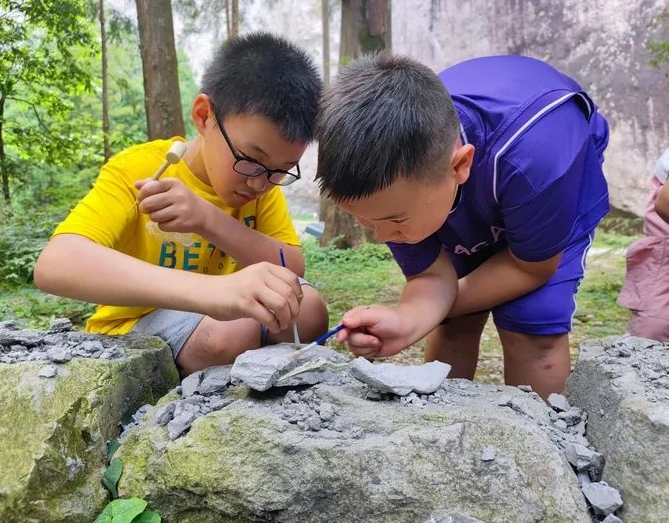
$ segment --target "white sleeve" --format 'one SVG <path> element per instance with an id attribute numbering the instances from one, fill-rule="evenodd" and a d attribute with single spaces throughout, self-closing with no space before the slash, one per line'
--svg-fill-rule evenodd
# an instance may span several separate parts
<path id="1" fill-rule="evenodd" d="M 654 168 L 654 175 L 663 185 L 666 181 L 669 176 L 669 148 L 667 148 L 658 159 L 655 163 Z"/>

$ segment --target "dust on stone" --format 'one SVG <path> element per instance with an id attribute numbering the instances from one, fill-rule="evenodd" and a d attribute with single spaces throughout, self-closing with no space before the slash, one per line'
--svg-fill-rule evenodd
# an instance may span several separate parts
<path id="1" fill-rule="evenodd" d="M 0 322 L 0 363 L 11 364 L 28 362 L 43 361 L 58 365 L 69 362 L 74 358 L 116 359 L 127 357 L 124 349 L 115 341 L 113 337 L 91 334 L 73 330 L 72 323 L 67 319 L 56 319 L 46 332 L 21 329 L 18 322 L 12 320 Z M 47 365 L 40 370 L 38 376 L 46 378 L 56 377 L 57 373 L 57 367 L 53 365 Z"/>
<path id="2" fill-rule="evenodd" d="M 605 346 L 605 356 L 601 360 L 601 364 L 606 366 L 608 374 L 612 377 L 619 377 L 629 370 L 629 367 L 633 368 L 638 380 L 644 388 L 644 396 L 647 401 L 655 403 L 666 404 L 669 400 L 669 351 L 666 344 L 640 338 L 629 337 L 629 341 L 623 337 Z"/>

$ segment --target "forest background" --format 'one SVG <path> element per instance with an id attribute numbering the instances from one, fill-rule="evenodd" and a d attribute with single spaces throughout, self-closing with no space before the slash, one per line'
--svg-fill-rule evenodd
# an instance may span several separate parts
<path id="1" fill-rule="evenodd" d="M 0 320 L 14 318 L 31 327 L 45 328 L 53 318 L 68 317 L 80 328 L 92 310 L 92 305 L 45 295 L 34 289 L 31 276 L 35 260 L 57 224 L 90 187 L 104 161 L 117 151 L 152 138 L 194 134 L 188 113 L 192 99 L 198 93 L 197 74 L 210 49 L 188 50 L 175 37 L 175 24 L 183 40 L 200 32 L 213 42 L 247 31 L 245 16 L 251 16 L 250 9 L 262 8 L 262 1 L 213 0 L 136 0 L 134 7 L 123 0 L 0 0 Z M 346 309 L 362 303 L 394 303 L 404 280 L 385 247 L 371 242 L 353 221 L 322 202 L 319 212 L 326 225 L 321 242 L 306 237 L 307 275 L 328 298 L 332 323 L 336 323 Z M 589 268 L 579 296 L 572 347 L 575 353 L 583 338 L 624 333 L 628 313 L 614 303 L 623 277 L 625 248 L 640 234 L 640 219 L 629 215 L 612 215 L 603 222 L 589 260 Z M 320 13 L 324 57 L 338 54 L 340 64 L 361 53 L 391 47 L 391 0 L 309 0 Z M 493 382 L 501 381 L 499 345 L 490 326 L 486 328 L 479 376 Z M 651 41 L 648 68 L 669 64 L 669 42 Z M 420 360 L 420 344 L 401 354 L 397 359 L 411 364 Z M 324 80 L 330 77 L 330 59 L 322 60 Z M 293 218 L 303 224 L 315 217 L 298 213 Z M 337 22 L 337 38 L 330 38 L 330 22 Z M 339 49 L 329 49 L 331 40 L 339 41 Z M 667 23 L 666 12 L 655 23 Z M 265 0 L 268 6 L 281 0 Z"/>

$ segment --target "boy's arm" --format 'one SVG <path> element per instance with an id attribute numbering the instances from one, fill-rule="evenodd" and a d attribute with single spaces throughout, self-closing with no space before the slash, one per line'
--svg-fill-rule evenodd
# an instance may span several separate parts
<path id="1" fill-rule="evenodd" d="M 447 317 L 456 317 L 466 314 L 489 309 L 497 305 L 510 301 L 538 288 L 548 281 L 557 269 L 562 253 L 561 252 L 547 260 L 538 262 L 528 262 L 521 260 L 506 249 L 495 255 L 469 274 L 459 280 L 458 295 L 454 305 Z"/>
<path id="2" fill-rule="evenodd" d="M 458 287 L 458 279 L 454 268 L 448 256 L 442 252 L 428 269 L 415 276 L 407 278 L 407 282 L 402 291 L 397 309 L 413 327 L 414 332 L 408 341 L 407 346 L 421 339 L 446 317 L 448 312 L 457 301 Z"/>
<path id="3" fill-rule="evenodd" d="M 669 183 L 665 183 L 659 191 L 656 199 L 654 207 L 655 211 L 665 222 L 669 223 Z"/>
<path id="4" fill-rule="evenodd" d="M 268 326 L 272 332 L 287 328 L 299 312 L 298 296 L 301 292 L 298 280 L 288 269 L 269 263 L 257 264 L 231 275 L 219 276 L 204 275 L 161 267 L 142 261 L 96 243 L 86 237 L 75 234 L 59 234 L 52 238 L 40 255 L 34 270 L 34 281 L 38 288 L 49 293 L 94 303 L 124 306 L 145 306 L 198 312 L 223 321 L 249 316 Z"/>

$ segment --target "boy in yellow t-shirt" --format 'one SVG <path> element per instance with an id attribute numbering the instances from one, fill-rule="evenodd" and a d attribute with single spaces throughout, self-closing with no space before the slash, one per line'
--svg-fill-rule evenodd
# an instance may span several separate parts
<path id="1" fill-rule="evenodd" d="M 135 332 L 160 336 L 170 344 L 182 376 L 213 365 L 232 363 L 238 354 L 262 345 L 292 340 L 292 323 L 297 322 L 301 341 L 311 341 L 328 329 L 326 304 L 316 290 L 303 281 L 304 260 L 281 187 L 300 179 L 298 161 L 313 137 L 321 84 L 315 68 L 306 53 L 285 40 L 263 32 L 228 41 L 220 48 L 203 76 L 201 91 L 192 104 L 191 114 L 198 135 L 186 143 L 182 160 L 170 166 L 158 180 L 150 179 L 165 161 L 168 150 L 179 137 L 136 145 L 116 155 L 103 168 L 93 188 L 58 227 L 38 259 L 33 276 L 38 287 L 46 292 L 100 304 L 88 322 L 87 331 L 111 334 Z M 281 266 L 280 251 L 285 259 L 285 268 Z"/>

